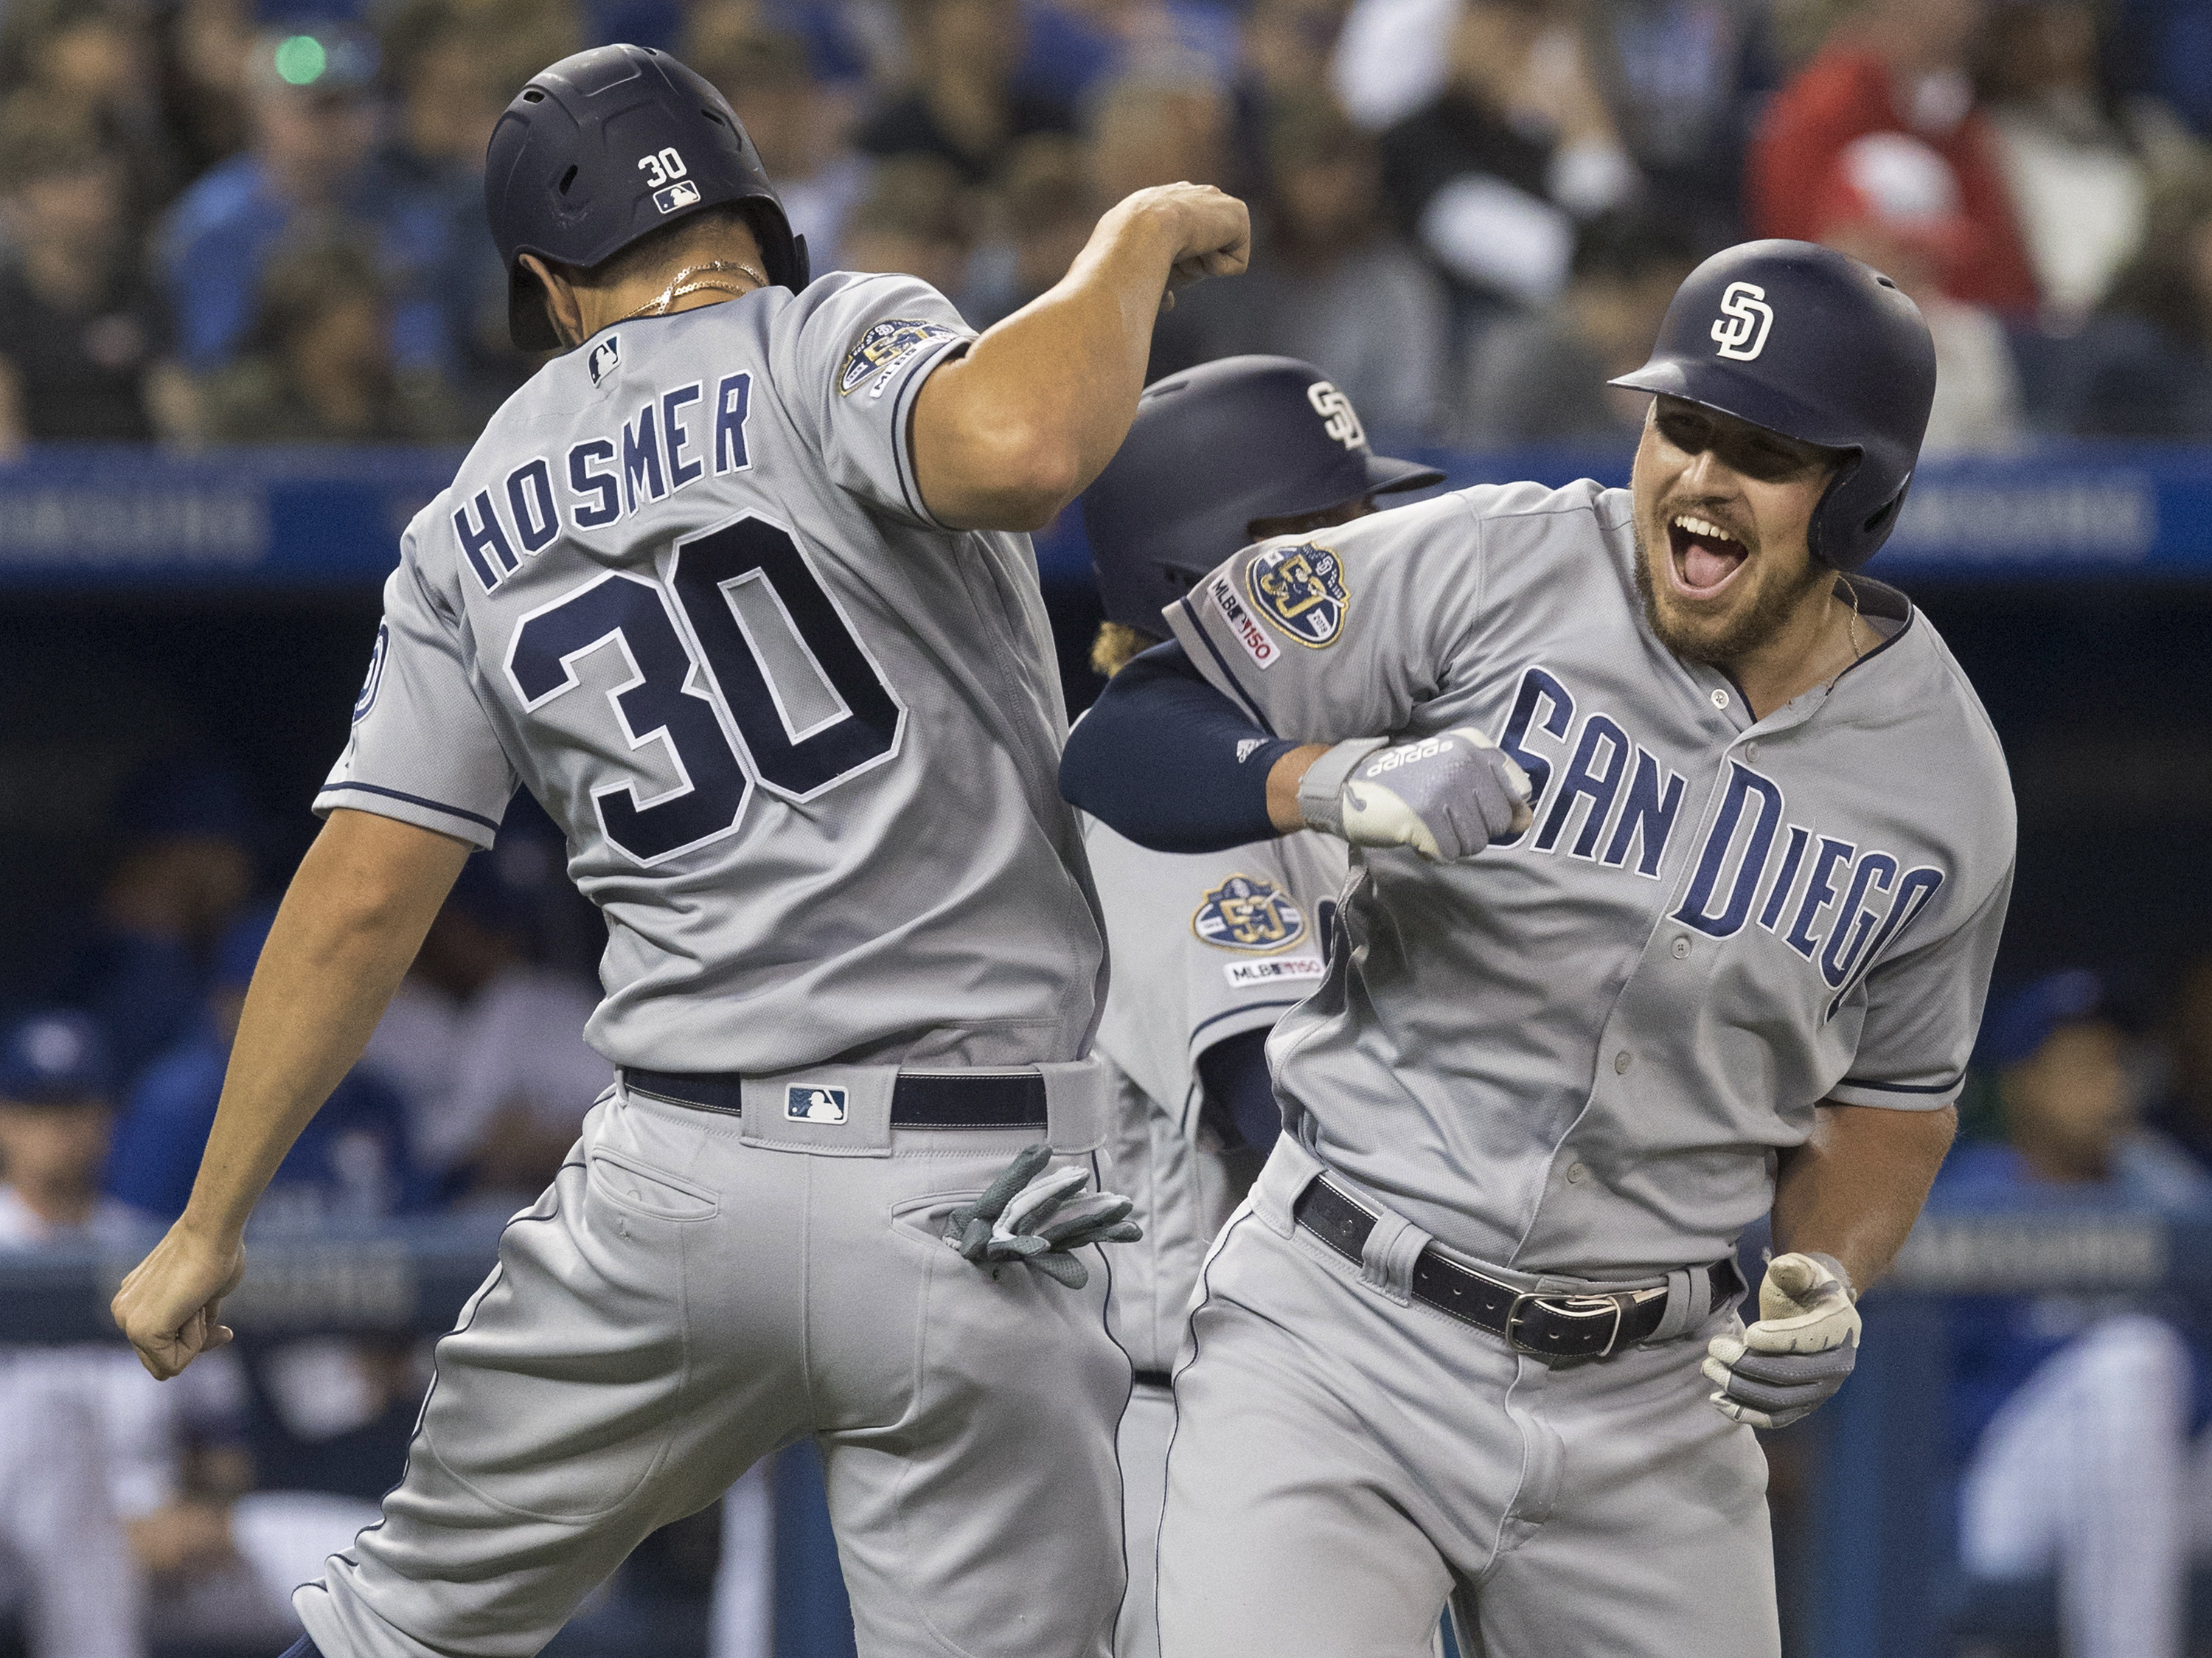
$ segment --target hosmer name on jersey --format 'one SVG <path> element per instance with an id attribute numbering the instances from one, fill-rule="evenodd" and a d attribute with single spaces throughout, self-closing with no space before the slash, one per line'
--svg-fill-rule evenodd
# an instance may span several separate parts
<path id="1" fill-rule="evenodd" d="M 481 489 L 453 512 L 452 523 L 465 560 L 487 593 L 556 540 L 564 523 L 576 533 L 607 527 L 708 475 L 725 476 L 750 468 L 744 431 L 750 409 L 751 375 L 738 371 L 711 383 L 702 380 L 653 393 L 614 430 L 570 445 L 564 456 L 532 456 L 507 473 L 502 490 Z M 589 365 L 596 378 L 603 368 L 596 350 Z"/>
<path id="2" fill-rule="evenodd" d="M 1672 920 L 1720 940 L 1733 936 L 1753 921 L 1813 964 L 1835 993 L 1825 1011 L 1832 1018 L 1850 986 L 1930 902 L 1946 879 L 1943 869 L 1929 864 L 1904 869 L 1898 856 L 1790 821 L 1782 785 L 1748 765 L 1730 759 L 1714 814 Z M 1540 667 L 1526 668 L 1499 746 L 1528 772 L 1535 813 L 1530 850 L 1595 862 L 1656 879 L 1682 812 L 1687 783 L 1604 711 L 1577 712 L 1574 697 L 1559 678 Z"/>

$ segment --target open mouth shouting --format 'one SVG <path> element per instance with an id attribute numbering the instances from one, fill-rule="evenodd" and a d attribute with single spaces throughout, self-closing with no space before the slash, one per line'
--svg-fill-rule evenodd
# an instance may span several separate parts
<path id="1" fill-rule="evenodd" d="M 1667 563 L 1673 584 L 1679 594 L 1695 601 L 1717 599 L 1747 563 L 1749 551 L 1744 542 L 1715 522 L 1693 514 L 1674 514 L 1667 522 L 1670 556 Z"/>

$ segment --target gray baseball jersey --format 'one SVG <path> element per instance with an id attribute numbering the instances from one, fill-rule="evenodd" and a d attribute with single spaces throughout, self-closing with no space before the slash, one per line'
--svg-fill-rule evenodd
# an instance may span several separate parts
<path id="1" fill-rule="evenodd" d="M 646 1533 L 712 1501 L 758 1456 L 810 1434 L 821 1447 L 860 1652 L 1105 1655 L 1122 1581 L 1113 1428 L 1131 1373 L 1104 1328 L 1105 1271 L 1072 1291 L 1023 1266 L 987 1272 L 944 1247 L 943 1229 L 1039 1131 L 1028 1126 L 903 1127 L 893 1119 L 900 1072 L 1036 1068 L 1052 1145 L 1087 1153 L 1104 1137 L 1098 1067 L 1082 1055 L 1101 999 L 1103 948 L 1077 824 L 1054 789 L 1065 716 L 1031 555 L 1022 536 L 955 532 L 933 521 L 915 487 L 908 423 L 922 379 L 969 337 L 950 305 L 910 278 L 830 275 L 798 296 L 771 289 L 676 316 L 622 323 L 546 366 L 495 418 L 448 490 L 409 529 L 351 739 L 317 804 L 362 808 L 487 844 L 518 781 L 563 826 L 574 876 L 610 926 L 592 1043 L 624 1068 L 744 1074 L 736 1104 L 698 1110 L 623 1076 L 592 1110 L 552 1187 L 502 1235 L 498 1266 L 444 1340 L 404 1478 L 371 1527 L 294 1604 L 329 1658 L 507 1658 L 538 1651 Z"/>
<path id="2" fill-rule="evenodd" d="M 616 1064 L 676 1071 L 776 1072 L 831 1058 L 981 1065 L 1073 1059 L 1083 1051 L 1103 984 L 1103 948 L 1073 818 L 1053 787 L 1065 721 L 1051 640 L 1025 536 L 947 530 L 921 501 L 908 442 L 912 407 L 927 374 L 972 336 L 946 301 L 913 278 L 832 274 L 796 296 L 781 289 L 609 330 L 546 367 L 492 419 L 454 480 L 409 527 L 350 740 L 315 803 L 375 812 L 487 845 L 519 782 L 567 832 L 570 875 L 607 917 L 602 1003 L 586 1035 Z"/>
<path id="3" fill-rule="evenodd" d="M 1115 977 L 1095 1045 L 1108 1064 L 1116 1104 L 1110 1183 L 1136 1200 L 1144 1240 L 1113 1251 L 1114 1285 L 1109 1309 L 1115 1335 L 1138 1371 L 1167 1371 L 1182 1341 L 1187 1305 L 1206 1248 L 1242 1194 L 1223 1166 L 1216 1141 L 1200 1131 L 1197 1059 L 1209 1047 L 1239 1033 L 1267 1029 L 1324 978 L 1326 943 L 1348 861 L 1344 843 L 1310 832 L 1217 853 L 1184 855 L 1147 850 L 1086 816 L 1083 832 L 1105 920 Z"/>
<path id="4" fill-rule="evenodd" d="M 1804 1140 L 1820 1101 L 1929 1110 L 1954 1100 L 1976 1031 L 2011 884 L 2014 817 L 2003 757 L 1976 696 L 1927 619 L 1880 582 L 1853 580 L 1879 643 L 1844 673 L 1754 722 L 1726 675 L 1668 652 L 1642 617 L 1630 495 L 1589 485 L 1480 487 L 1236 555 L 1166 614 L 1202 672 L 1277 733 L 1313 741 L 1480 726 L 1526 767 L 1534 790 L 1535 822 L 1517 841 L 1442 867 L 1401 850 L 1357 853 L 1328 981 L 1278 1025 L 1269 1051 L 1279 1091 L 1304 1144 L 1445 1243 L 1500 1265 L 1619 1281 L 1720 1258 L 1771 1202 L 1775 1153 Z"/>

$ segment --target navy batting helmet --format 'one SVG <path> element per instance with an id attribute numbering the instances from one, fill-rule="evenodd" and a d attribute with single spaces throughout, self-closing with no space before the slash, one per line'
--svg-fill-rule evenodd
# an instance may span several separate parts
<path id="1" fill-rule="evenodd" d="M 1158 636 L 1164 630 L 1159 612 L 1251 539 L 1253 521 L 1317 513 L 1370 494 L 1416 489 L 1443 481 L 1444 473 L 1420 464 L 1375 455 L 1351 402 L 1313 365 L 1287 357 L 1255 355 L 1223 358 L 1164 379 L 1144 389 L 1130 431 L 1115 457 L 1081 499 L 1106 618 Z"/>
<path id="2" fill-rule="evenodd" d="M 704 79 L 665 52 L 619 43 L 562 58 L 532 78 L 501 116 L 488 148 L 485 192 L 491 231 L 510 277 L 509 332 L 519 349 L 536 350 L 558 348 L 541 286 L 519 262 L 523 253 L 577 267 L 594 266 L 647 235 L 697 212 L 731 204 L 742 205 L 758 238 L 769 279 L 797 292 L 810 278 L 804 239 L 794 235 L 755 149 L 725 97 Z"/>
<path id="3" fill-rule="evenodd" d="M 1895 527 L 1926 428 L 1937 375 L 1932 340 L 1917 307 L 1889 278 L 1837 252 L 1801 241 L 1768 240 L 1733 246 L 1706 260 L 1682 283 L 1668 308 L 1650 362 L 1611 384 L 1675 396 L 1788 437 L 1848 453 L 1813 514 L 1808 539 L 1814 557 L 1840 570 L 1856 570 L 1878 551 Z"/>

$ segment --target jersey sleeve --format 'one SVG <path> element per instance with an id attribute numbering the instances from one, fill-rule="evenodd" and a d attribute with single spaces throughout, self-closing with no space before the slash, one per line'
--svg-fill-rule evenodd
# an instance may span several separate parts
<path id="1" fill-rule="evenodd" d="M 933 529 L 950 528 L 930 514 L 921 497 L 910 448 L 911 409 L 923 381 L 936 366 L 964 350 L 975 336 L 950 302 L 924 282 L 905 276 L 841 276 L 814 283 L 780 322 L 771 355 L 778 391 L 801 425 L 812 430 L 830 480 L 876 509 L 906 522 Z"/>
<path id="2" fill-rule="evenodd" d="M 319 816 L 340 807 L 374 813 L 489 848 L 519 780 L 471 682 L 467 649 L 457 622 L 425 585 L 417 558 L 417 533 L 431 519 L 427 512 L 403 538 L 401 563 L 386 583 L 386 607 L 346 746 L 313 803 Z"/>
<path id="3" fill-rule="evenodd" d="M 1867 1009 L 1857 1048 L 1848 1073 L 1828 1094 L 1832 1103 L 1910 1110 L 1938 1110 L 1954 1102 L 1964 1083 L 1966 1064 L 1978 1033 L 1990 979 L 2008 905 L 2013 872 L 2009 867 L 1979 907 L 1948 934 L 1873 968 L 1866 980 Z"/>
<path id="4" fill-rule="evenodd" d="M 1296 741 L 1327 742 L 1396 733 L 1451 682 L 1455 663 L 1468 648 L 1482 607 L 1480 529 L 1464 495 L 1452 494 L 1299 538 L 1278 538 L 1237 552 L 1162 613 L 1200 672 L 1273 735 Z"/>

